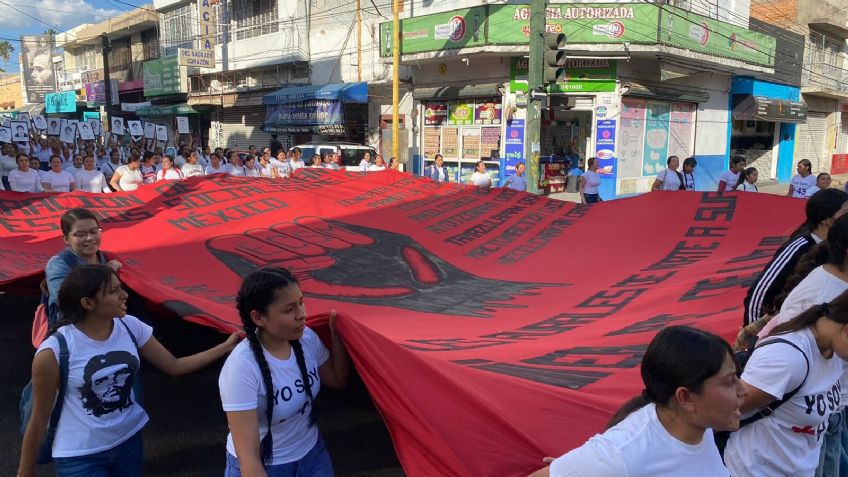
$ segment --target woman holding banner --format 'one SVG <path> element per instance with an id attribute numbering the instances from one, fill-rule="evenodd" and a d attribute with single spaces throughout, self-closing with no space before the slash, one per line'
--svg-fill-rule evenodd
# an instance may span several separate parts
<path id="1" fill-rule="evenodd" d="M 171 180 L 179 180 L 184 177 L 180 169 L 175 168 L 174 159 L 171 155 L 165 155 L 162 160 L 162 169 L 156 173 L 156 181 Z"/>
<path id="2" fill-rule="evenodd" d="M 111 192 L 104 174 L 95 168 L 95 159 L 90 155 L 86 155 L 83 162 L 84 170 L 78 173 L 76 177 L 77 183 L 77 188 L 82 191 L 96 193 L 109 193 Z"/>
<path id="3" fill-rule="evenodd" d="M 607 430 L 593 437 L 582 446 L 556 459 L 544 459 L 552 464 L 536 472 L 530 477 L 729 477 L 714 441 L 713 430 L 731 431 L 739 428 L 740 410 L 746 391 L 736 374 L 736 367 L 730 346 L 720 337 L 687 326 L 671 326 L 660 331 L 649 344 L 641 363 L 641 375 L 645 388 L 641 394 L 623 405 L 613 417 Z"/>
<path id="4" fill-rule="evenodd" d="M 77 189 L 77 187 L 75 175 L 68 171 L 62 169 L 62 162 L 59 156 L 54 155 L 50 157 L 50 170 L 43 173 L 41 179 L 43 188 L 45 192 L 69 192 Z"/>
<path id="5" fill-rule="evenodd" d="M 329 455 L 316 425 L 314 401 L 322 383 L 335 388 L 346 385 L 350 369 L 350 357 L 335 327 L 335 311 L 328 320 L 333 348 L 328 351 L 317 334 L 305 325 L 306 315 L 303 296 L 298 281 L 287 269 L 265 268 L 252 273 L 245 278 L 237 295 L 237 307 L 247 339 L 236 347 L 226 361 L 219 378 L 220 395 L 230 430 L 227 440 L 227 465 L 224 476 L 232 477 L 265 475 L 270 476 L 333 476 Z"/>
<path id="6" fill-rule="evenodd" d="M 139 186 L 143 184 L 143 177 L 140 170 L 141 164 L 140 157 L 136 154 L 131 154 L 126 165 L 119 167 L 115 172 L 110 181 L 110 185 L 117 191 L 133 191 L 137 190 Z"/>

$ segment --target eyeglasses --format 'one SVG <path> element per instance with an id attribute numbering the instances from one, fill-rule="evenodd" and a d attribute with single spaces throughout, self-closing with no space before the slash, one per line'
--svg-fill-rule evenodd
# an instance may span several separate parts
<path id="1" fill-rule="evenodd" d="M 92 229 L 88 231 L 82 231 L 76 232 L 69 234 L 69 235 L 79 239 L 84 239 L 90 236 L 94 238 L 99 237 L 102 232 L 102 228 L 95 228 L 97 229 Z"/>

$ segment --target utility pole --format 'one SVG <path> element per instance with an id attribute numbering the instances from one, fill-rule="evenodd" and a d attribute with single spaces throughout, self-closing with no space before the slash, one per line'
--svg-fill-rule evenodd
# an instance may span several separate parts
<path id="1" fill-rule="evenodd" d="M 362 28 L 361 5 L 361 0 L 357 0 L 356 5 L 357 36 L 357 81 L 360 82 L 362 81 Z"/>
<path id="2" fill-rule="evenodd" d="M 223 23 L 222 28 L 222 72 L 228 71 L 229 56 L 228 52 L 229 36 L 229 21 L 228 0 L 224 0 L 219 3 L 219 8 L 223 9 L 221 22 Z"/>
<path id="3" fill-rule="evenodd" d="M 111 51 L 111 42 L 108 37 L 104 32 L 101 36 L 102 42 L 103 67 L 104 71 L 104 89 L 106 98 L 105 99 L 106 125 L 107 124 L 111 125 L 112 90 L 111 85 L 109 66 L 109 54 Z"/>
<path id="4" fill-rule="evenodd" d="M 392 100 L 392 157 L 396 157 L 400 161 L 399 150 L 399 130 L 398 126 L 399 118 L 399 63 L 400 49 L 399 40 L 400 36 L 399 31 L 400 24 L 399 17 L 399 0 L 393 0 L 393 34 L 392 41 L 393 63 Z"/>
<path id="5" fill-rule="evenodd" d="M 543 36 L 545 32 L 546 16 L 545 17 L 546 0 L 530 0 L 530 23 L 528 75 L 528 102 L 524 152 L 526 163 L 527 185 L 527 192 L 538 194 L 540 177 L 540 139 L 541 117 L 541 100 L 535 92 L 539 92 L 543 84 L 544 67 L 543 58 Z"/>

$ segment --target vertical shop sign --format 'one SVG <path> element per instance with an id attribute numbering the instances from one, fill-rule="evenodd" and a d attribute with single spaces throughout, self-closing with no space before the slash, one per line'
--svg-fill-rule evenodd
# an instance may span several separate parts
<path id="1" fill-rule="evenodd" d="M 612 176 L 615 172 L 615 146 L 617 123 L 616 119 L 598 119 L 596 125 L 596 137 L 595 156 L 599 162 L 598 174 Z"/>
<path id="2" fill-rule="evenodd" d="M 504 179 L 511 175 L 515 170 L 516 165 L 521 162 L 525 162 L 524 157 L 524 145 L 525 123 L 525 119 L 512 119 L 507 122 L 504 143 L 504 157 L 501 161 L 500 168 L 502 172 L 500 176 L 502 187 Z"/>
<path id="3" fill-rule="evenodd" d="M 650 176 L 655 175 L 666 168 L 666 162 L 668 150 L 668 139 L 670 108 L 669 103 L 659 102 L 648 102 L 646 122 L 645 141 L 643 160 L 643 176 Z"/>
<path id="4" fill-rule="evenodd" d="M 218 0 L 198 0 L 198 7 L 199 45 L 200 50 L 210 51 L 214 53 L 216 42 L 216 27 L 214 9 L 214 5 L 218 3 Z"/>

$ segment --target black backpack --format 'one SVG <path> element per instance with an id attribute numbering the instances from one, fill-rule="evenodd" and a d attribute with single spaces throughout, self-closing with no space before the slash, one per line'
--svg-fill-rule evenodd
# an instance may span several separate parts
<path id="1" fill-rule="evenodd" d="M 774 338 L 755 345 L 749 346 L 748 350 L 735 353 L 734 358 L 737 365 L 737 371 L 740 377 L 744 368 L 755 349 L 778 343 L 784 343 L 796 349 L 804 358 L 806 365 L 806 372 L 803 380 L 795 389 L 784 395 L 782 399 L 776 400 L 764 408 L 747 418 L 740 420 L 740 428 L 758 421 L 771 415 L 781 406 L 793 398 L 804 385 L 809 374 L 810 368 L 809 360 L 806 354 L 795 344 L 783 338 Z M 723 456 L 731 431 L 718 431 L 714 433 L 716 445 L 721 455 Z"/>

